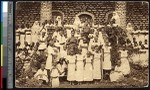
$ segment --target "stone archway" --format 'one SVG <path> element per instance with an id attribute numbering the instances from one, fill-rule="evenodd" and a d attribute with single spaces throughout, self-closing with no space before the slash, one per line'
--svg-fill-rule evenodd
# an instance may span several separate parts
<path id="1" fill-rule="evenodd" d="M 64 13 L 62 11 L 56 10 L 52 10 L 52 17 L 53 21 L 55 21 L 57 16 L 60 16 L 62 21 L 64 20 Z"/>
<path id="2" fill-rule="evenodd" d="M 93 23 L 95 19 L 94 15 L 88 12 L 82 12 L 78 13 L 75 17 L 75 18 L 78 17 L 79 17 L 79 18 L 81 21 L 82 23 L 82 17 L 84 16 L 86 18 L 91 19 L 92 23 Z"/>
<path id="3" fill-rule="evenodd" d="M 107 12 L 105 16 L 105 20 L 107 21 L 104 22 L 110 22 L 110 18 L 111 19 L 113 15 L 112 16 L 113 12 L 116 12 L 119 16 L 120 18 L 120 12 L 116 11 L 109 11 L 111 12 Z"/>

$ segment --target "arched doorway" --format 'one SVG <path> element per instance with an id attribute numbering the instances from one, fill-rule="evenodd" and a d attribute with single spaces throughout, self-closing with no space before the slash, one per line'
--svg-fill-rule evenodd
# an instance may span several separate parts
<path id="1" fill-rule="evenodd" d="M 52 10 L 52 21 L 56 21 L 57 16 L 60 16 L 62 21 L 64 18 L 64 13 L 62 11 L 56 10 Z"/>
<path id="2" fill-rule="evenodd" d="M 95 19 L 93 14 L 92 14 L 88 12 L 80 12 L 82 13 L 78 13 L 76 16 L 77 18 L 78 16 L 81 22 L 82 23 L 87 22 L 92 25 L 94 23 L 94 19 Z"/>
<path id="3" fill-rule="evenodd" d="M 113 17 L 113 13 L 117 14 L 119 16 L 117 17 L 121 17 L 119 15 L 120 13 L 116 11 L 111 11 L 107 13 L 106 12 L 105 20 L 107 21 L 104 21 L 108 24 L 112 18 Z"/>

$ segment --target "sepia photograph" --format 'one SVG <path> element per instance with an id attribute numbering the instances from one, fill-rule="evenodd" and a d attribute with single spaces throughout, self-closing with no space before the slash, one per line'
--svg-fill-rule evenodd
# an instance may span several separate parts
<path id="1" fill-rule="evenodd" d="M 149 44 L 149 3 L 145 1 L 20 1 L 16 2 L 15 15 L 15 87 L 18 88 L 135 88 L 148 87 L 149 83 L 149 70 L 148 66 L 149 58 L 148 54 Z"/>

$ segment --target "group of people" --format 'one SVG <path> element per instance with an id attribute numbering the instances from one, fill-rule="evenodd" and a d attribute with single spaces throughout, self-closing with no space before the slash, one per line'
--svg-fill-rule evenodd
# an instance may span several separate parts
<path id="1" fill-rule="evenodd" d="M 106 44 L 103 38 L 102 29 L 97 29 L 97 27 L 96 27 L 92 29 L 91 28 L 86 22 L 81 25 L 77 25 L 75 28 L 70 25 L 63 25 L 57 20 L 54 25 L 51 21 L 49 22 L 45 21 L 41 26 L 38 21 L 37 22 L 36 20 L 31 28 L 28 23 L 26 26 L 22 25 L 21 27 L 17 27 L 16 30 L 16 49 L 21 51 L 20 52 L 16 52 L 16 57 L 24 58 L 28 58 L 29 59 L 38 54 L 43 56 L 40 57 L 40 63 L 36 66 L 39 68 L 34 69 L 35 75 L 34 73 L 34 78 L 35 78 L 42 81 L 42 83 L 49 83 L 54 87 L 58 87 L 60 82 L 59 81 L 65 80 L 69 81 L 71 85 L 75 84 L 77 82 L 78 85 L 82 84 L 82 82 L 86 82 L 89 84 L 93 82 L 93 80 L 95 84 L 97 84 L 103 79 L 109 80 L 112 81 L 117 81 L 128 75 L 130 72 L 130 67 L 129 62 L 127 58 L 128 55 L 127 50 L 124 49 L 120 50 L 121 56 L 119 61 L 118 59 L 117 65 L 114 69 L 112 68 L 111 59 L 111 47 L 110 43 Z M 30 64 L 27 60 L 28 64 L 24 64 L 24 68 L 26 69 L 26 67 L 31 65 Z M 22 54 L 27 52 L 27 55 Z"/>

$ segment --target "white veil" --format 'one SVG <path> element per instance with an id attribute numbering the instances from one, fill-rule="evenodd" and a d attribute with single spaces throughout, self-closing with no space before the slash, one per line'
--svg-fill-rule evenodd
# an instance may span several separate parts
<path id="1" fill-rule="evenodd" d="M 120 18 L 117 12 L 113 12 L 113 16 L 112 16 L 111 20 L 114 19 L 115 19 L 115 25 L 116 23 L 119 27 L 120 25 L 121 21 L 120 23 Z"/>
<path id="2" fill-rule="evenodd" d="M 75 29 L 77 29 L 80 24 L 81 26 L 81 22 L 79 18 L 80 17 L 75 17 L 75 19 L 74 24 L 73 24 Z"/>
<path id="3" fill-rule="evenodd" d="M 39 32 L 40 28 L 39 22 L 37 21 L 35 21 L 31 29 L 32 31 L 32 33 L 36 34 L 34 33 Z"/>

